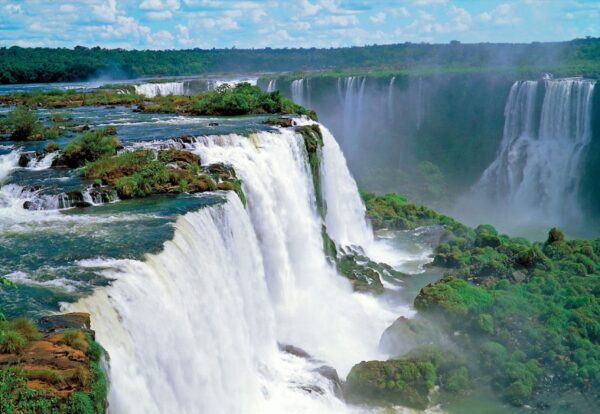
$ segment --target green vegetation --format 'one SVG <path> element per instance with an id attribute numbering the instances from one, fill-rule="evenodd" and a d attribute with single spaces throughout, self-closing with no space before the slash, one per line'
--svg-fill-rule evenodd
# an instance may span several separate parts
<path id="1" fill-rule="evenodd" d="M 303 138 L 308 155 L 309 165 L 313 181 L 317 206 L 320 214 L 324 217 L 325 213 L 325 209 L 322 194 L 320 175 L 320 150 L 323 145 L 323 140 L 322 133 L 318 124 L 302 126 L 298 131 Z"/>
<path id="2" fill-rule="evenodd" d="M 284 72 L 325 70 L 333 74 L 365 72 L 396 73 L 426 73 L 444 71 L 464 73 L 513 69 L 523 73 L 550 71 L 567 75 L 578 75 L 597 74 L 600 57 L 600 39 L 587 38 L 563 42 L 519 44 L 463 44 L 455 41 L 448 44 L 416 44 L 407 42 L 402 44 L 322 49 L 235 49 L 147 51 L 128 51 L 121 49 L 88 48 L 79 46 L 72 49 L 26 48 L 16 47 L 0 48 L 0 83 L 56 82 L 82 80 L 98 75 L 121 77 L 197 75 L 202 73 L 233 72 Z"/>
<path id="3" fill-rule="evenodd" d="M 115 155 L 120 144 L 118 138 L 114 135 L 116 131 L 112 127 L 93 131 L 87 131 L 69 143 L 65 149 L 63 154 L 58 163 L 66 165 L 73 168 L 79 167 L 85 165 L 85 163 L 95 161 L 101 158 Z"/>
<path id="4" fill-rule="evenodd" d="M 246 83 L 241 83 L 232 88 L 226 84 L 219 87 L 214 91 L 203 93 L 198 95 L 194 98 L 189 113 L 196 115 L 208 115 L 231 116 L 255 114 L 274 114 L 278 113 L 287 114 L 307 114 L 306 110 L 298 105 L 294 104 L 291 100 L 281 95 L 279 91 L 271 92 L 264 92 L 259 88 Z"/>
<path id="5" fill-rule="evenodd" d="M 63 332 L 63 342 L 70 346 L 83 352 L 87 359 L 75 368 L 61 367 L 44 353 L 46 348 L 30 349 L 27 354 L 31 365 L 23 366 L 19 363 L 0 367 L 0 412 L 9 414 L 26 413 L 53 414 L 63 413 L 70 414 L 100 414 L 105 412 L 106 405 L 107 385 L 106 378 L 99 365 L 104 351 L 88 334 L 76 329 L 68 329 Z M 32 321 L 22 318 L 6 321 L 0 312 L 0 354 L 19 354 L 32 342 L 41 340 L 51 344 L 51 336 L 60 334 L 43 334 Z M 57 390 L 70 388 L 76 391 L 60 395 Z M 28 386 L 28 381 L 34 381 L 38 386 L 34 389 Z M 39 384 L 44 384 L 40 390 Z M 65 367 L 72 367 L 70 363 Z"/>
<path id="6" fill-rule="evenodd" d="M 274 114 L 297 114 L 315 117 L 315 113 L 295 104 L 277 91 L 273 92 L 264 92 L 259 88 L 246 83 L 241 83 L 232 88 L 227 85 L 222 86 L 213 91 L 203 92 L 193 96 L 184 96 L 172 95 L 149 98 L 126 91 L 103 90 L 84 93 L 71 90 L 62 91 L 58 90 L 42 92 L 23 92 L 0 96 L 0 104 L 25 106 L 29 107 L 60 108 L 87 106 L 124 105 L 128 106 L 137 105 L 136 111 L 150 113 L 175 113 L 183 115 L 212 116 L 228 116 Z"/>
<path id="7" fill-rule="evenodd" d="M 237 179 L 234 170 L 219 164 L 202 167 L 198 156 L 187 151 L 172 149 L 157 151 L 140 149 L 133 151 L 126 151 L 114 157 L 106 156 L 86 165 L 83 170 L 83 174 L 86 179 L 93 180 L 99 185 L 107 185 L 115 188 L 120 198 L 125 199 L 145 197 L 157 193 L 179 193 L 186 192 L 190 193 L 221 190 L 236 192 L 243 204 L 246 205 L 246 199 L 241 187 L 241 180 Z"/>
<path id="8" fill-rule="evenodd" d="M 21 105 L 10 111 L 6 117 L 2 121 L 3 127 L 11 132 L 10 139 L 16 141 L 32 141 L 45 139 L 43 137 L 44 128 L 39 120 L 35 111 Z"/>
<path id="9" fill-rule="evenodd" d="M 344 388 L 344 394 L 349 401 L 360 402 L 366 402 L 379 405 L 398 404 L 420 409 L 425 409 L 429 402 L 428 396 L 436 381 L 436 371 L 433 365 L 428 361 L 396 360 L 386 361 L 364 361 L 354 366 L 348 375 Z"/>
<path id="10" fill-rule="evenodd" d="M 141 103 L 144 99 L 140 95 L 124 93 L 119 93 L 116 91 L 97 91 L 86 93 L 80 92 L 73 90 L 51 90 L 46 91 L 18 92 L 0 96 L 0 104 L 9 105 L 24 105 L 33 108 L 37 106 L 48 108 L 63 108 L 87 106 L 122 105 L 131 105 Z"/>
<path id="11" fill-rule="evenodd" d="M 19 104 L 15 109 L 9 112 L 7 116 L 0 120 L 0 133 L 6 132 L 10 132 L 9 139 L 16 141 L 35 141 L 49 139 L 55 139 L 64 134 L 67 124 L 66 120 L 60 117 L 53 116 L 51 119 L 52 126 L 48 128 L 44 127 L 35 110 L 29 108 L 28 106 Z"/>
<path id="12" fill-rule="evenodd" d="M 86 179 L 98 180 L 104 185 L 114 186 L 120 197 L 125 199 L 147 196 L 154 193 L 163 192 L 191 192 L 217 190 L 217 185 L 213 179 L 206 175 L 201 175 L 200 158 L 186 151 L 171 150 L 161 151 L 156 154 L 151 150 L 137 150 L 135 151 L 127 151 L 115 157 L 104 157 L 86 166 L 83 173 Z"/>
<path id="13" fill-rule="evenodd" d="M 398 194 L 390 193 L 383 195 L 376 195 L 372 193 L 365 192 L 361 192 L 361 196 L 365 204 L 370 219 L 375 228 L 385 228 L 399 230 L 408 230 L 423 226 L 438 225 L 442 225 L 454 234 L 460 235 L 470 230 L 466 227 L 450 217 L 438 213 L 430 208 L 409 203 L 406 198 Z"/>
<path id="14" fill-rule="evenodd" d="M 550 230 L 548 238 L 544 243 L 531 243 L 524 239 L 500 235 L 491 225 L 481 225 L 474 230 L 427 209 L 418 208 L 396 195 L 376 196 L 363 193 L 369 214 L 377 226 L 408 228 L 429 224 L 442 224 L 446 231 L 435 253 L 434 264 L 451 269 L 443 279 L 422 289 L 414 303 L 415 307 L 433 323 L 438 323 L 455 342 L 470 355 L 476 356 L 479 375 L 489 380 L 494 388 L 507 401 L 516 405 L 531 404 L 535 397 L 577 388 L 591 401 L 600 401 L 600 240 L 567 240 L 559 229 Z"/>
<path id="15" fill-rule="evenodd" d="M 31 340 L 39 339 L 40 335 L 34 323 L 26 319 L 21 318 L 10 321 L 6 321 L 0 312 L 0 353 L 17 353 L 23 350 L 28 345 Z"/>

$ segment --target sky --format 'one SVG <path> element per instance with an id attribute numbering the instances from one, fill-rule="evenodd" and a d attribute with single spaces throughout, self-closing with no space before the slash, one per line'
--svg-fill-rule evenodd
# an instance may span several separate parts
<path id="1" fill-rule="evenodd" d="M 521 42 L 566 40 L 588 36 L 600 37 L 600 0 L 291 0 L 79 0 L 0 0 L 0 46 L 22 46 L 73 47 L 77 45 L 133 49 L 151 49 L 301 47 L 332 47 L 413 42 L 444 43 L 455 40 L 467 43 L 482 42 Z"/>

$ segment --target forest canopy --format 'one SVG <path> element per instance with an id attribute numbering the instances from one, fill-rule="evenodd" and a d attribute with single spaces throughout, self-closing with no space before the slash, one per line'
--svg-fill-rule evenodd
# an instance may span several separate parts
<path id="1" fill-rule="evenodd" d="M 308 49 L 236 49 L 142 50 L 106 49 L 98 47 L 89 48 L 80 46 L 73 48 L 24 48 L 16 46 L 0 48 L 0 84 L 42 82 L 60 82 L 86 80 L 93 78 L 131 78 L 149 76 L 179 76 L 229 72 L 283 72 L 306 71 L 336 71 L 349 68 L 369 70 L 400 70 L 439 67 L 459 67 L 480 70 L 491 70 L 513 68 L 521 70 L 548 70 L 570 75 L 596 76 L 600 68 L 600 38 L 588 38 L 562 42 L 515 44 L 497 44 L 489 43 L 465 44 L 455 41 L 445 44 L 410 43 L 323 49 L 312 48 Z"/>

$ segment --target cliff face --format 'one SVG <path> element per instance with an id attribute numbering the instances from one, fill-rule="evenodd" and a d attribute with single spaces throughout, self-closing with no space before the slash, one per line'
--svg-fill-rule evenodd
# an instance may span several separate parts
<path id="1" fill-rule="evenodd" d="M 71 314 L 49 316 L 42 318 L 37 325 L 24 319 L 1 322 L 0 357 L 0 399 L 2 403 L 2 412 L 39 412 L 43 412 L 88 413 L 103 413 L 106 407 L 106 379 L 99 365 L 104 350 L 94 341 L 94 333 L 90 328 L 90 315 L 83 313 L 69 313 Z"/>

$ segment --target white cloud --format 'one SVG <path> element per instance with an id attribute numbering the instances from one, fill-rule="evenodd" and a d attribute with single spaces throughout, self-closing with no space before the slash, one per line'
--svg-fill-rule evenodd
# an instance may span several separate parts
<path id="1" fill-rule="evenodd" d="M 377 24 L 382 23 L 386 20 L 386 15 L 382 12 L 380 12 L 368 18 L 373 23 Z"/>
<path id="2" fill-rule="evenodd" d="M 322 7 L 318 4 L 314 4 L 312 3 L 308 0 L 300 0 L 298 8 L 300 9 L 300 13 L 305 16 L 310 16 L 314 15 L 322 9 Z"/>
<path id="3" fill-rule="evenodd" d="M 410 16 L 410 12 L 404 7 L 399 7 L 401 8 L 392 9 L 389 11 L 392 16 L 399 17 L 406 17 Z"/>
<path id="4" fill-rule="evenodd" d="M 211 30 L 213 29 L 221 31 L 235 30 L 239 29 L 239 26 L 236 20 L 235 20 L 230 17 L 224 17 L 220 18 L 204 18 L 200 20 L 200 24 L 205 28 Z"/>
<path id="5" fill-rule="evenodd" d="M 103 26 L 103 30 L 100 35 L 104 38 L 115 38 L 122 39 L 132 37 L 147 41 L 151 41 L 151 30 L 149 27 L 141 25 L 133 18 L 124 16 L 117 16 L 114 25 L 109 25 Z"/>
<path id="6" fill-rule="evenodd" d="M 467 31 L 472 26 L 473 18 L 469 12 L 465 9 L 452 5 L 447 13 L 448 20 L 444 22 L 438 22 L 435 16 L 429 13 L 422 11 L 418 11 L 418 18 L 405 28 L 400 30 L 395 34 L 403 33 L 407 33 L 416 31 L 421 33 L 430 34 L 441 34 L 461 32 Z"/>
<path id="7" fill-rule="evenodd" d="M 146 15 L 150 20 L 167 20 L 172 18 L 172 12 L 168 10 L 164 10 L 162 11 L 155 11 L 147 12 Z"/>
<path id="8" fill-rule="evenodd" d="M 415 0 L 414 3 L 415 4 L 419 6 L 436 5 L 444 5 L 448 3 L 448 0 Z"/>
<path id="9" fill-rule="evenodd" d="M 255 9 L 250 12 L 250 16 L 252 21 L 256 23 L 257 23 L 268 17 L 267 13 L 264 10 L 260 9 Z"/>
<path id="10" fill-rule="evenodd" d="M 512 5 L 504 3 L 499 5 L 491 11 L 487 11 L 480 14 L 475 18 L 482 22 L 490 22 L 498 26 L 502 26 L 513 25 L 518 23 L 522 20 L 516 13 Z"/>
<path id="11" fill-rule="evenodd" d="M 333 16 L 328 16 L 321 18 L 316 21 L 316 24 L 322 26 L 328 25 L 345 27 L 348 26 L 353 26 L 358 24 L 358 20 L 356 16 L 352 15 L 343 15 L 345 16 L 337 15 L 331 15 Z"/>
<path id="12" fill-rule="evenodd" d="M 59 9 L 61 12 L 70 13 L 76 11 L 76 7 L 73 5 L 68 4 L 64 5 L 61 5 Z"/>
<path id="13" fill-rule="evenodd" d="M 102 4 L 92 5 L 92 11 L 95 16 L 101 21 L 108 22 L 115 22 L 117 18 L 117 11 L 116 0 L 107 0 L 100 3 Z"/>
<path id="14" fill-rule="evenodd" d="M 174 41 L 174 36 L 169 32 L 165 30 L 162 30 L 151 35 L 151 39 L 150 41 L 153 45 L 163 47 L 167 47 L 171 46 L 173 39 Z"/>
<path id="15" fill-rule="evenodd" d="M 142 10 L 151 10 L 155 11 L 168 10 L 174 11 L 179 9 L 180 5 L 179 0 L 143 0 L 140 4 L 139 8 Z"/>
<path id="16" fill-rule="evenodd" d="M 192 42 L 190 35 L 189 29 L 188 27 L 184 25 L 178 24 L 176 27 L 178 32 L 177 39 L 180 44 L 185 45 L 190 45 Z"/>
<path id="17" fill-rule="evenodd" d="M 8 14 L 16 15 L 22 13 L 22 6 L 18 4 L 17 4 L 7 3 L 4 8 Z"/>

